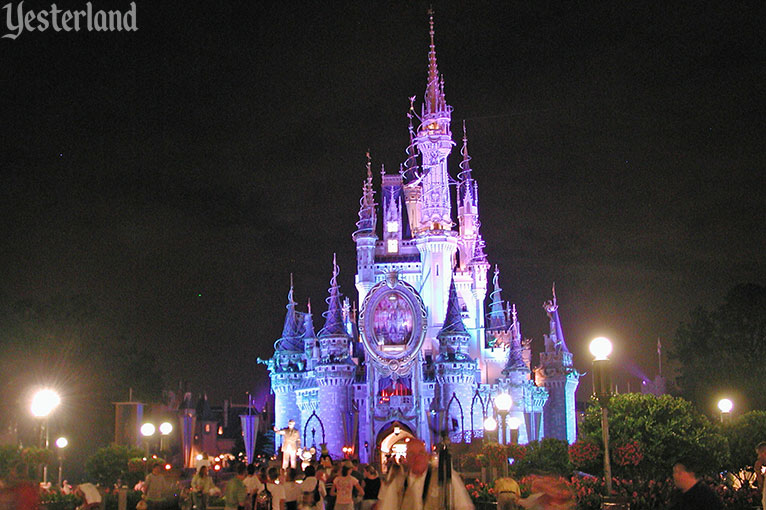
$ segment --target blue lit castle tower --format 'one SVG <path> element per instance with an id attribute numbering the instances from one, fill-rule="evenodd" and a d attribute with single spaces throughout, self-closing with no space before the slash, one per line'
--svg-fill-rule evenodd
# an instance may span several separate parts
<path id="1" fill-rule="evenodd" d="M 454 442 L 469 442 L 483 435 L 483 419 L 495 414 L 493 400 L 500 393 L 509 393 L 514 401 L 508 416 L 518 423 L 521 443 L 547 436 L 575 441 L 574 393 L 579 378 L 564 340 L 555 297 L 545 305 L 552 324 L 538 368 L 533 369 L 530 341 L 523 338 L 516 310 L 502 299 L 497 266 L 494 271 L 488 311 L 485 307 L 490 267 L 480 229 L 477 182 L 473 177 L 465 128 L 457 181 L 450 176 L 447 162 L 454 145 L 451 130 L 451 107 L 446 103 L 443 78 L 438 72 L 431 16 L 428 80 L 420 116 L 415 111 L 412 97 L 409 113 L 409 144 L 399 173 L 388 173 L 382 168 L 380 194 L 377 204 L 369 153 L 356 230 L 352 237 L 357 249 L 356 288 L 360 314 L 341 295 L 337 280 L 339 269 L 334 259 L 323 329 L 315 333 L 311 312 L 297 312 L 291 283 L 282 337 L 275 343 L 275 355 L 267 361 L 275 400 L 275 426 L 282 429 L 293 418 L 305 446 L 324 444 L 335 458 L 351 452 L 363 462 L 371 462 L 402 451 L 409 437 L 420 437 L 431 446 L 445 430 Z M 457 209 L 454 222 L 450 185 L 456 184 Z"/>

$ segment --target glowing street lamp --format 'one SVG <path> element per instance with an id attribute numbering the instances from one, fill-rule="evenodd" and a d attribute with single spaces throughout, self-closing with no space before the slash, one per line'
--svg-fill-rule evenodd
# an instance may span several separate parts
<path id="1" fill-rule="evenodd" d="M 501 440 L 499 442 L 502 444 L 506 444 L 506 419 L 509 411 L 514 403 L 511 396 L 508 392 L 503 392 L 496 396 L 494 400 L 495 406 L 501 419 L 499 428 Z"/>
<path id="2" fill-rule="evenodd" d="M 62 486 L 63 456 L 63 449 L 67 447 L 69 443 L 66 437 L 59 437 L 55 443 L 58 449 L 58 457 L 59 461 L 58 472 L 58 487 L 60 490 Z"/>
<path id="3" fill-rule="evenodd" d="M 45 388 L 35 393 L 32 399 L 30 408 L 32 415 L 42 420 L 41 426 L 44 426 L 44 448 L 49 449 L 49 415 L 61 404 L 61 399 L 57 392 L 51 389 Z M 43 483 L 47 483 L 47 463 L 43 467 Z"/>
<path id="4" fill-rule="evenodd" d="M 140 432 L 144 439 L 146 443 L 146 452 L 148 458 L 150 451 L 149 442 L 151 437 L 156 433 L 156 427 L 151 423 L 146 423 L 142 424 L 140 428 Z"/>
<path id="5" fill-rule="evenodd" d="M 484 420 L 483 424 L 485 432 L 485 437 L 488 442 L 494 439 L 498 426 L 497 420 L 491 416 L 489 416 Z"/>
<path id="6" fill-rule="evenodd" d="M 164 438 L 168 435 L 173 431 L 173 427 L 171 423 L 167 422 L 162 422 L 159 427 L 160 434 L 160 451 L 164 451 Z"/>
<path id="7" fill-rule="evenodd" d="M 607 497 L 612 496 L 612 486 L 611 467 L 609 453 L 608 405 L 610 399 L 612 394 L 611 383 L 611 363 L 608 357 L 612 351 L 612 344 L 610 340 L 604 337 L 599 337 L 592 340 L 589 346 L 589 350 L 594 357 L 593 366 L 593 392 L 597 399 L 600 405 L 602 413 L 601 419 L 602 431 L 602 437 L 604 445 L 604 468 Z"/>
<path id="8" fill-rule="evenodd" d="M 718 408 L 721 413 L 721 422 L 724 423 L 725 419 L 729 417 L 731 412 L 733 408 L 733 402 L 727 398 L 723 398 L 718 401 Z"/>
<path id="9" fill-rule="evenodd" d="M 518 444 L 519 430 L 522 424 L 522 420 L 517 416 L 513 416 L 508 419 L 508 426 L 511 432 L 511 444 Z"/>

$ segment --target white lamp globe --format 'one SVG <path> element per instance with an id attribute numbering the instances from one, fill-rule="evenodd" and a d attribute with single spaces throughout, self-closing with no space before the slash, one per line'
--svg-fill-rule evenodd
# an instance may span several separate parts
<path id="1" fill-rule="evenodd" d="M 31 411 L 34 416 L 40 418 L 48 416 L 61 402 L 60 396 L 54 391 L 50 389 L 42 389 L 36 393 L 33 397 L 31 405 Z"/>
<path id="2" fill-rule="evenodd" d="M 723 413 L 730 413 L 733 408 L 733 403 L 730 399 L 726 398 L 719 400 L 718 405 L 719 410 Z"/>
<path id="3" fill-rule="evenodd" d="M 58 448 L 62 449 L 68 446 L 68 442 L 67 438 L 63 437 L 59 437 L 56 441 L 55 443 Z"/>
<path id="4" fill-rule="evenodd" d="M 522 420 L 518 417 L 514 416 L 508 419 L 508 425 L 511 430 L 518 430 L 522 424 Z"/>
<path id="5" fill-rule="evenodd" d="M 489 432 L 492 432 L 496 430 L 498 425 L 496 420 L 492 417 L 489 417 L 484 420 L 484 429 Z"/>
<path id="6" fill-rule="evenodd" d="M 173 428 L 172 424 L 168 422 L 163 422 L 159 427 L 160 433 L 163 435 L 168 435 L 172 432 Z"/>
<path id="7" fill-rule="evenodd" d="M 512 406 L 513 402 L 512 398 L 510 394 L 505 392 L 501 393 L 495 397 L 495 405 L 499 411 L 506 412 L 510 410 Z"/>
<path id="8" fill-rule="evenodd" d="M 141 434 L 146 437 L 149 437 L 155 434 L 156 429 L 154 425 L 150 423 L 145 423 L 141 426 L 140 430 Z"/>
<path id="9" fill-rule="evenodd" d="M 612 351 L 612 342 L 607 338 L 603 337 L 599 337 L 592 340 L 589 345 L 589 350 L 596 360 L 607 360 Z"/>

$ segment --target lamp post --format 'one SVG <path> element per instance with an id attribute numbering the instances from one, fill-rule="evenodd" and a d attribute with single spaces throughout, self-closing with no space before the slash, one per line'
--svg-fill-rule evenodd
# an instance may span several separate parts
<path id="1" fill-rule="evenodd" d="M 60 396 L 54 390 L 48 389 L 42 389 L 34 394 L 30 408 L 32 415 L 42 420 L 41 426 L 44 427 L 44 435 L 42 441 L 45 449 L 49 449 L 49 416 L 52 412 L 61 402 Z M 47 483 L 47 463 L 43 467 L 43 483 Z"/>
<path id="2" fill-rule="evenodd" d="M 612 344 L 610 340 L 604 337 L 598 337 L 591 341 L 589 349 L 594 358 L 593 365 L 593 392 L 598 400 L 602 413 L 601 419 L 602 431 L 602 437 L 604 445 L 604 474 L 607 494 L 607 498 L 612 495 L 612 485 L 611 468 L 609 450 L 608 405 L 612 393 L 611 384 L 611 363 L 608 357 L 612 351 Z"/>
<path id="3" fill-rule="evenodd" d="M 496 396 L 494 401 L 499 415 L 501 419 L 499 428 L 501 440 L 500 439 L 500 444 L 507 444 L 506 435 L 506 421 L 508 413 L 512 406 L 513 402 L 511 395 L 507 392 L 503 392 Z"/>
<path id="4" fill-rule="evenodd" d="M 58 448 L 58 458 L 59 462 L 58 471 L 58 488 L 61 489 L 63 480 L 62 476 L 63 470 L 63 449 L 68 446 L 68 442 L 67 438 L 63 437 L 59 437 L 55 443 Z"/>
<path id="5" fill-rule="evenodd" d="M 727 398 L 723 398 L 718 401 L 718 408 L 721 413 L 720 417 L 721 419 L 721 423 L 723 423 L 728 419 L 733 408 L 733 402 Z"/>
<path id="6" fill-rule="evenodd" d="M 150 445 L 149 447 L 150 438 L 154 435 L 156 430 L 155 426 L 151 423 L 145 423 L 140 427 L 140 432 L 143 437 L 146 444 L 146 453 L 147 459 L 150 455 Z"/>
<path id="7" fill-rule="evenodd" d="M 485 419 L 483 423 L 484 428 L 485 432 L 485 438 L 489 441 L 491 441 L 494 434 L 498 428 L 498 423 L 494 418 L 490 416 Z"/>
<path id="8" fill-rule="evenodd" d="M 162 422 L 159 427 L 160 434 L 160 452 L 164 452 L 164 440 L 165 436 L 167 436 L 173 431 L 173 427 L 171 423 L 167 422 Z"/>
<path id="9" fill-rule="evenodd" d="M 516 416 L 513 416 L 507 419 L 510 431 L 511 439 L 510 439 L 512 444 L 518 444 L 519 434 L 519 429 L 522 424 L 522 420 Z"/>

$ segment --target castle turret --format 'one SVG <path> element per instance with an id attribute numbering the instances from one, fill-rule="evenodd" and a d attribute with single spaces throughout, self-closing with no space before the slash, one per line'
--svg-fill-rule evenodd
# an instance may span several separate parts
<path id="1" fill-rule="evenodd" d="M 439 354 L 434 364 L 441 415 L 439 422 L 439 429 L 449 431 L 453 441 L 465 441 L 471 435 L 471 426 L 481 428 L 482 424 L 481 409 L 475 407 L 473 421 L 470 416 L 472 399 L 476 390 L 477 364 L 468 354 L 469 344 L 471 337 L 462 320 L 459 301 L 454 281 L 449 286 L 449 297 L 443 326 L 437 336 L 439 343 Z"/>
<path id="2" fill-rule="evenodd" d="M 452 224 L 451 215 L 451 202 L 449 190 L 449 176 L 447 168 L 447 159 L 454 145 L 450 129 L 452 107 L 447 105 L 444 92 L 444 82 L 438 70 L 435 50 L 433 12 L 430 12 L 430 50 L 428 56 L 428 80 L 422 109 L 421 122 L 415 138 L 421 156 L 422 174 L 422 191 L 421 224 L 423 228 L 431 230 L 449 230 Z"/>
<path id="3" fill-rule="evenodd" d="M 550 334 L 545 336 L 545 352 L 540 352 L 540 365 L 535 371 L 537 385 L 543 387 L 548 390 L 549 397 L 543 411 L 543 428 L 545 437 L 551 437 L 566 440 L 572 444 L 576 439 L 575 392 L 579 383 L 579 374 L 573 366 L 573 358 L 565 343 L 559 316 L 554 284 L 552 300 L 545 302 L 544 307 L 550 319 Z"/>
<path id="4" fill-rule="evenodd" d="M 301 386 L 307 365 L 306 348 L 306 342 L 304 338 L 304 321 L 303 314 L 299 314 L 295 308 L 293 279 L 291 274 L 291 281 L 285 318 L 281 337 L 275 343 L 275 353 L 272 359 L 267 362 L 270 372 L 271 384 L 275 397 L 274 419 L 276 428 L 285 428 L 290 419 L 295 420 L 298 428 L 301 423 L 301 416 L 297 403 L 295 391 Z"/>
<path id="5" fill-rule="evenodd" d="M 320 346 L 321 358 L 314 370 L 318 391 L 318 414 L 325 425 L 327 449 L 333 457 L 338 458 L 343 455 L 343 447 L 348 446 L 351 440 L 351 387 L 355 375 L 356 367 L 349 355 L 350 338 L 346 330 L 342 315 L 340 293 L 337 281 L 339 270 L 334 255 L 333 264 L 333 274 L 330 283 L 327 312 L 325 314 L 325 325 L 318 335 Z"/>
<path id="6" fill-rule="evenodd" d="M 356 244 L 357 254 L 357 264 L 356 285 L 359 295 L 360 302 L 362 302 L 368 291 L 374 284 L 374 260 L 376 243 L 378 238 L 376 234 L 376 227 L 377 217 L 372 180 L 371 159 L 368 151 L 366 165 L 367 177 L 363 185 L 362 197 L 360 201 L 359 219 L 356 224 L 357 228 L 352 237 Z"/>

